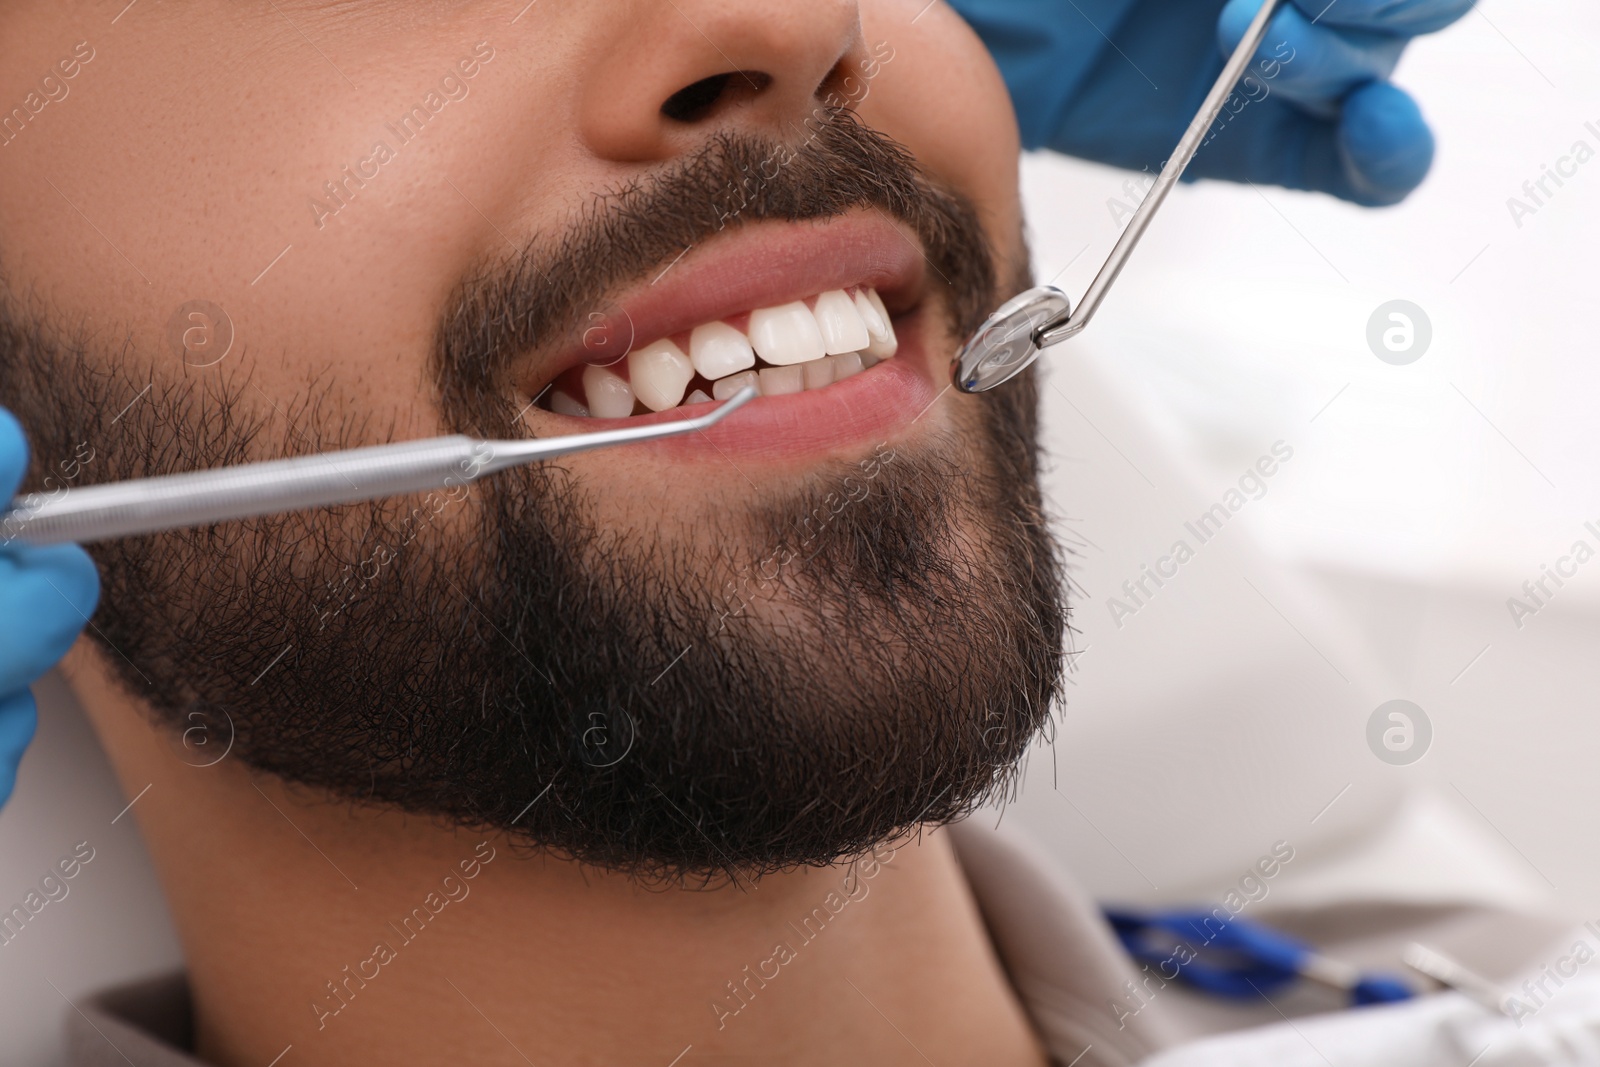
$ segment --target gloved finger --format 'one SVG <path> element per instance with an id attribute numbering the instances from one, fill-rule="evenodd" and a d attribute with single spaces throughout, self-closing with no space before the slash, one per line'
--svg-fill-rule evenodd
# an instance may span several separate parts
<path id="1" fill-rule="evenodd" d="M 20 425 L 9 411 L 0 406 L 0 505 L 8 504 L 16 494 L 26 470 L 29 453 L 26 438 Z"/>
<path id="2" fill-rule="evenodd" d="M 9 693 L 26 687 L 52 667 L 64 655 L 86 625 L 99 597 L 99 579 L 91 558 L 76 545 L 26 546 L 14 545 L 0 553 L 0 693 Z"/>
<path id="3" fill-rule="evenodd" d="M 1376 206 L 1396 203 L 1421 184 L 1430 169 L 1435 153 L 1435 140 L 1414 98 L 1389 82 L 1375 82 L 1353 91 L 1344 101 L 1335 137 L 1338 156 L 1356 201 Z"/>
<path id="4" fill-rule="evenodd" d="M 1349 94 L 1337 119 L 1321 119 L 1272 97 L 1247 107 L 1196 157 L 1189 174 L 1323 192 L 1366 206 L 1384 206 L 1399 202 L 1422 182 L 1431 165 L 1436 144 L 1415 102 L 1402 90 L 1386 82 L 1373 82 Z"/>
<path id="5" fill-rule="evenodd" d="M 1347 27 L 1381 32 L 1401 36 L 1414 36 L 1438 31 L 1460 19 L 1474 6 L 1475 0 L 1293 0 L 1294 5 L 1319 25 Z"/>
<path id="6" fill-rule="evenodd" d="M 1266 93 L 1296 103 L 1309 112 L 1330 118 L 1334 116 L 1343 97 L 1356 87 L 1377 80 L 1386 80 L 1393 73 L 1408 39 L 1364 29 L 1339 28 L 1314 23 L 1295 6 L 1287 6 L 1276 15 L 1250 69 L 1255 81 L 1243 83 L 1239 91 L 1244 95 Z M 1231 53 L 1265 0 L 1228 0 L 1218 20 L 1218 40 L 1224 52 Z"/>
<path id="7" fill-rule="evenodd" d="M 37 719 L 36 705 L 32 694 L 25 689 L 0 698 L 0 806 L 8 800 L 14 788 L 17 766 L 24 751 L 34 735 Z"/>

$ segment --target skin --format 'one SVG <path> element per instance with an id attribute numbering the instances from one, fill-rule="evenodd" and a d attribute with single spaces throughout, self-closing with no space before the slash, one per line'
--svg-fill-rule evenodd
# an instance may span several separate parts
<path id="1" fill-rule="evenodd" d="M 780 136 L 807 115 L 831 70 L 886 40 L 896 51 L 857 109 L 865 122 L 903 143 L 932 175 L 973 200 L 1004 263 L 1021 256 L 1016 131 L 1003 85 L 978 40 L 945 7 L 893 2 L 683 0 L 572 5 L 512 2 L 232 3 L 217 1 L 135 5 L 10 4 L 0 44 L 0 102 L 8 109 L 82 39 L 95 55 L 19 138 L 0 149 L 0 249 L 8 291 L 61 322 L 82 323 L 160 354 L 174 309 L 199 297 L 227 307 L 237 338 L 231 357 L 250 369 L 260 404 L 288 408 L 314 374 L 403 439 L 442 432 L 437 409 L 419 389 L 438 317 L 463 271 L 537 231 L 552 232 L 593 194 L 689 150 L 720 125 Z M 670 1062 L 745 1057 L 762 1062 L 975 1063 L 1040 1063 L 1043 1055 L 1002 975 L 944 835 L 934 831 L 900 847 L 870 887 L 746 1009 L 720 1029 L 709 1003 L 845 877 L 841 867 L 773 875 L 754 888 L 645 889 L 617 875 L 514 854 L 503 841 L 462 900 L 321 1028 L 308 1004 L 465 858 L 484 835 L 320 799 L 250 774 L 233 759 L 203 770 L 146 721 L 135 698 L 109 682 L 99 650 L 81 642 L 65 664 L 131 797 L 152 783 L 134 809 L 171 902 L 196 995 L 200 1055 L 220 1065 L 269 1063 L 290 1043 L 297 1064 Z M 569 465 L 615 527 L 687 523 L 733 474 L 686 471 L 643 449 L 575 457 Z M 496 50 L 469 88 L 320 231 L 306 203 L 481 40 Z M 770 76 L 696 123 L 671 123 L 659 110 L 667 96 L 702 78 L 736 69 Z M 914 433 L 961 427 L 973 401 L 947 392 Z M 941 377 L 958 339 L 930 336 L 927 356 Z M 795 462 L 763 461 L 757 476 L 777 480 L 798 475 Z M 539 409 L 522 416 L 541 433 Z"/>

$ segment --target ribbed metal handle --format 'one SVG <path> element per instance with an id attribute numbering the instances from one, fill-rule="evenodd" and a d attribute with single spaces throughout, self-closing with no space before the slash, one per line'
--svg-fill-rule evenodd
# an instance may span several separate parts
<path id="1" fill-rule="evenodd" d="M 469 483 L 483 475 L 529 463 L 600 448 L 697 433 L 713 426 L 759 394 L 749 385 L 705 415 L 694 418 L 546 438 L 488 441 L 457 435 L 82 488 L 23 497 L 0 515 L 0 547 L 14 540 L 35 544 L 87 542 L 297 510 L 351 503 Z"/>
<path id="2" fill-rule="evenodd" d="M 458 435 L 398 444 L 378 446 L 240 466 L 24 496 L 0 516 L 0 545 L 13 539 L 35 544 L 96 541 L 143 533 L 442 488 L 472 481 L 482 469 L 491 445 Z"/>

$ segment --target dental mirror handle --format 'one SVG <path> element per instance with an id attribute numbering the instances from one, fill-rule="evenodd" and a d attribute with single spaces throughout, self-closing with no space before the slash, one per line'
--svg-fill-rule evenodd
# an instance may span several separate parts
<path id="1" fill-rule="evenodd" d="M 485 441 L 457 435 L 98 485 L 19 497 L 0 516 L 0 547 L 16 539 L 29 544 L 84 543 L 319 507 L 348 504 L 410 493 L 452 488 L 511 467 L 598 448 L 681 435 L 706 429 L 758 395 L 748 386 L 712 412 L 696 418 L 644 426 L 528 440 Z"/>
<path id="2" fill-rule="evenodd" d="M 1035 331 L 1034 342 L 1039 348 L 1049 347 L 1082 331 L 1093 316 L 1166 197 L 1201 147 L 1209 130 L 1254 57 L 1282 0 L 1265 0 L 1194 118 L 1077 306 L 1070 314 L 1057 316 Z"/>
<path id="3" fill-rule="evenodd" d="M 1003 384 L 1025 371 L 1045 348 L 1080 333 L 1092 318 L 1164 200 L 1204 142 L 1206 134 L 1254 56 L 1283 0 L 1265 0 L 1175 149 L 1075 309 L 1064 292 L 1048 284 L 1019 293 L 990 315 L 957 352 L 952 366 L 953 384 L 964 393 L 983 392 Z"/>

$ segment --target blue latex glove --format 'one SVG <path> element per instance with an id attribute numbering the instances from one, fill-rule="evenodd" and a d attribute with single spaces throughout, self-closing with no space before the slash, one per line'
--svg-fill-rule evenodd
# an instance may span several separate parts
<path id="1" fill-rule="evenodd" d="M 1409 39 L 1447 26 L 1470 10 L 1473 0 L 1291 0 L 1275 17 L 1252 69 L 1256 81 L 1239 90 L 1234 102 L 1247 101 L 1203 147 L 1185 177 L 1211 177 L 1321 191 L 1368 206 L 1397 203 L 1422 182 L 1433 160 L 1434 140 L 1413 98 L 1387 81 Z M 1005 78 L 1019 117 L 1025 147 L 1052 150 L 1155 174 L 1177 143 L 1262 0 L 950 0 L 987 43 Z"/>
<path id="2" fill-rule="evenodd" d="M 28 687 L 67 652 L 93 612 L 99 593 L 98 573 L 83 549 L 73 545 L 34 547 L 7 540 L 11 532 L 0 527 L 0 805 L 11 795 L 21 755 L 34 734 L 37 708 Z M 15 495 L 27 464 L 27 447 L 21 428 L 9 412 L 0 408 L 0 503 L 8 503 Z"/>

